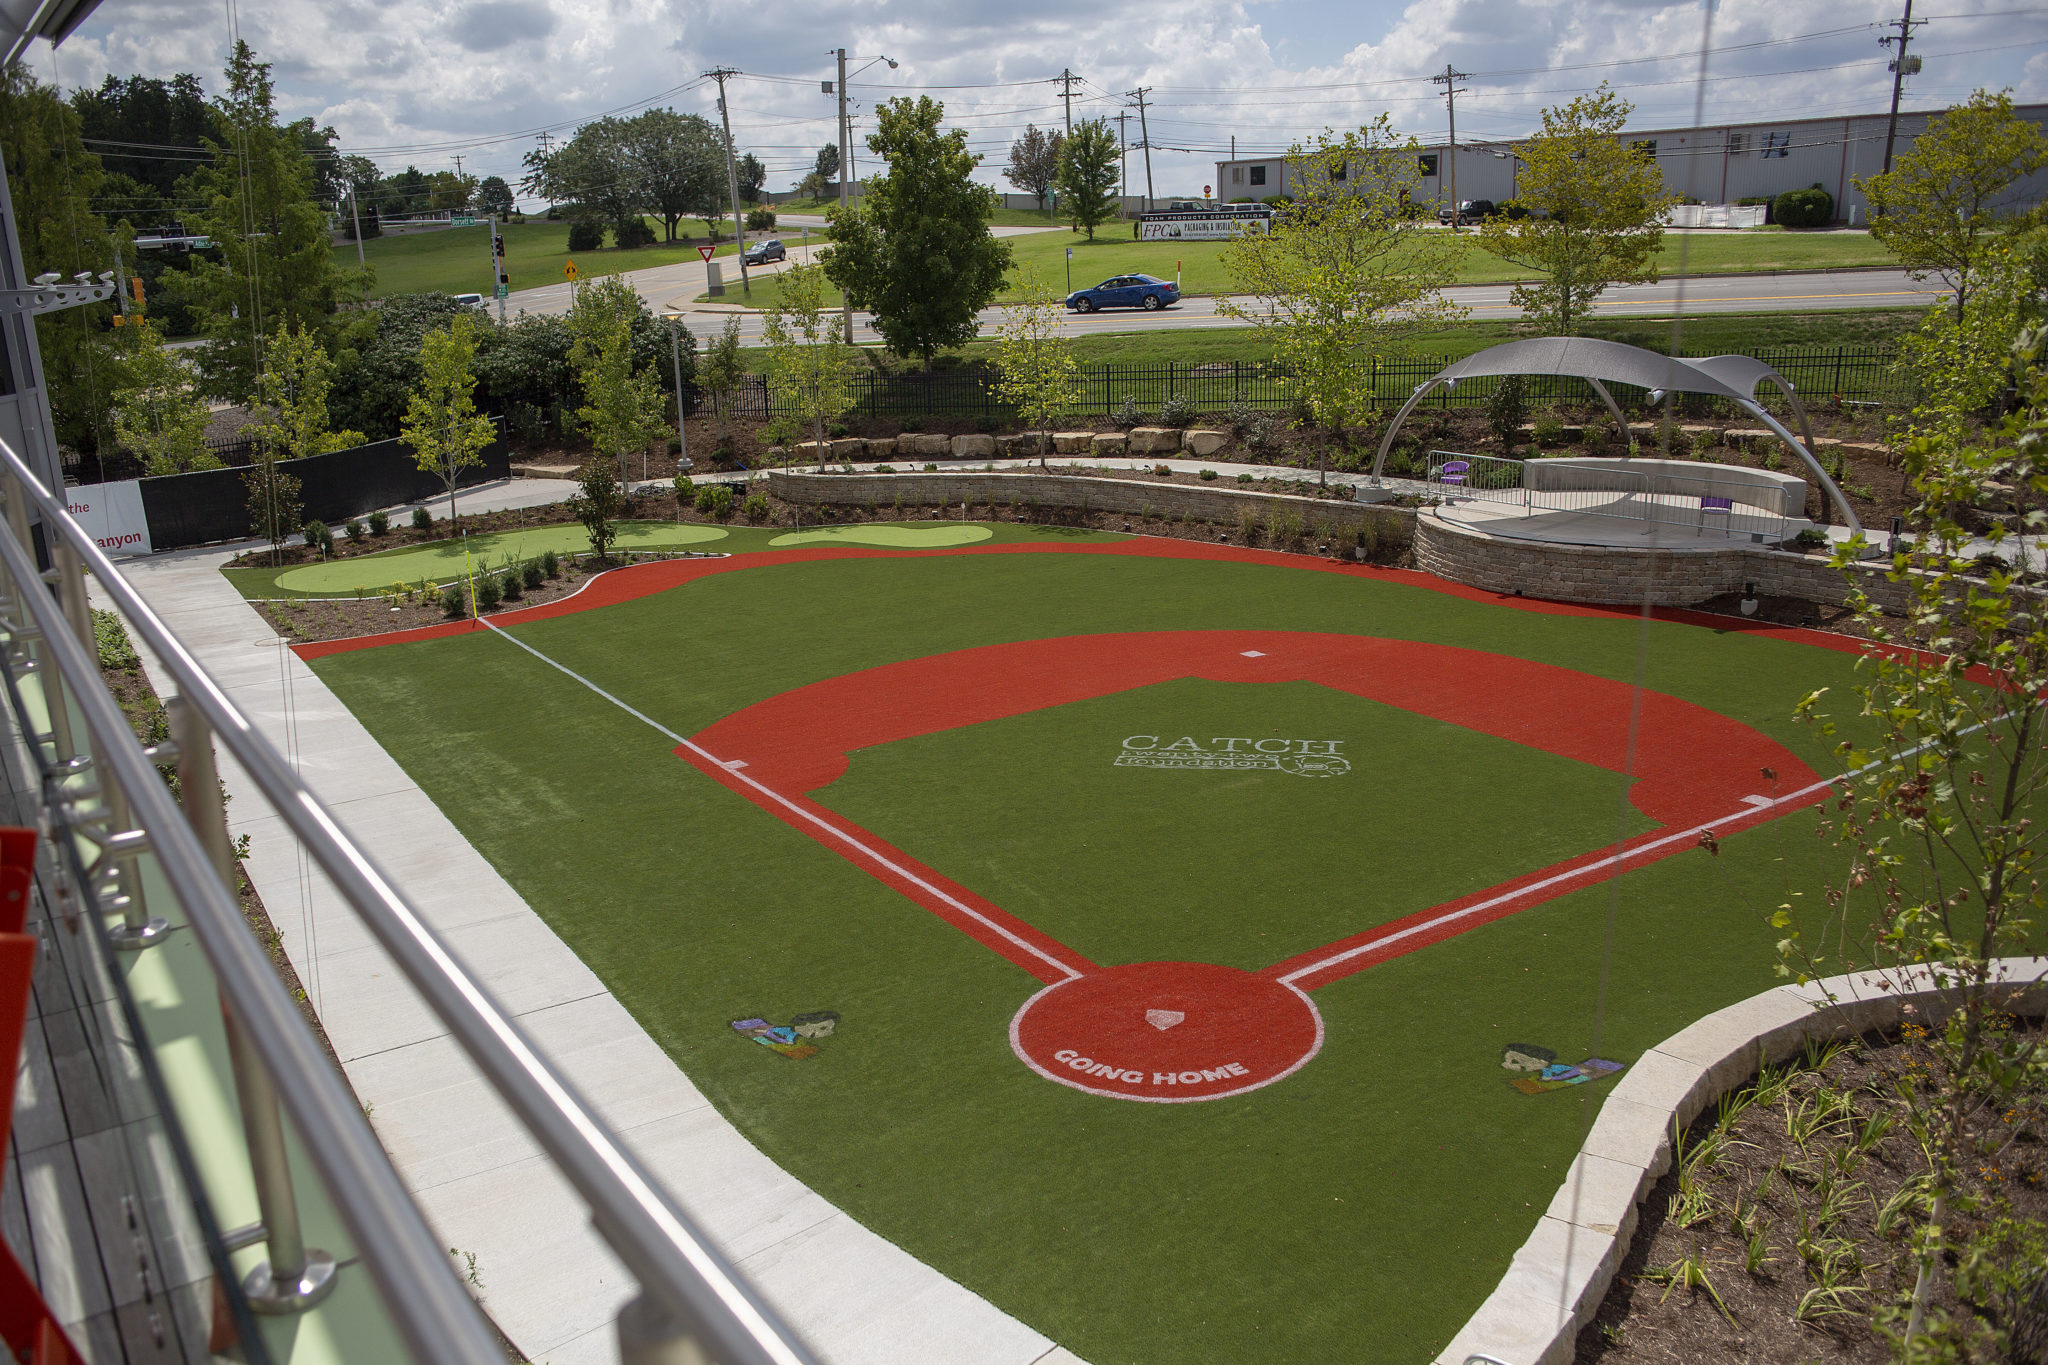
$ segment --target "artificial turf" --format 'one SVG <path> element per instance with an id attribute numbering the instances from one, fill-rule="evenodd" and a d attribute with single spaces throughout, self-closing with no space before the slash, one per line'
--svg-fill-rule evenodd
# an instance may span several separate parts
<path id="1" fill-rule="evenodd" d="M 1832 865 L 1809 810 L 1686 852 L 1339 980 L 1314 993 L 1328 1036 L 1312 1063 L 1272 1086 L 1208 1104 L 1130 1104 L 1047 1083 L 1009 1050 L 1008 1022 L 1039 982 L 676 757 L 671 741 L 490 632 L 322 657 L 313 667 L 737 1126 L 774 1159 L 854 1217 L 1097 1365 L 1142 1362 L 1428 1361 L 1492 1289 L 1553 1192 L 1605 1088 L 1530 1095 L 1511 1088 L 1499 1049 L 1513 1041 L 1627 1061 L 1702 1014 L 1775 984 L 1770 909 Z M 865 751 L 816 800 L 873 826 L 964 884 L 1106 962 L 1180 955 L 1252 965 L 1633 830 L 1616 775 L 1310 686 L 1176 682 Z M 1688 700 L 1755 727 L 1826 772 L 1820 737 L 1790 719 L 1800 696 L 1853 685 L 1853 656 L 1779 638 L 1608 614 L 1554 614 L 1447 594 L 1395 578 L 1233 560 L 968 551 L 776 563 L 596 610 L 506 628 L 684 736 L 763 698 L 858 670 L 975 646 L 1104 632 L 1234 630 L 1334 632 L 1443 643 L 1634 681 Z M 1140 722 L 1146 731 L 1224 726 L 1344 738 L 1353 770 L 1326 782 L 1119 769 L 1103 750 Z M 843 1019 L 819 1054 L 797 1062 L 736 1036 L 728 1021 L 828 1009 Z"/>

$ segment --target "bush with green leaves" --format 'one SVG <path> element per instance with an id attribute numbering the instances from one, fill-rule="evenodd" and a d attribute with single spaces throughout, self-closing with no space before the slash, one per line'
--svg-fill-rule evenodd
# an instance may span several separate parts
<path id="1" fill-rule="evenodd" d="M 1533 443 L 1540 448 L 1555 446 L 1561 442 L 1564 434 L 1565 424 L 1554 410 L 1546 410 L 1535 417 L 1532 429 Z"/>
<path id="2" fill-rule="evenodd" d="M 524 589 L 523 575 L 518 566 L 512 566 L 496 579 L 503 598 L 507 600 L 516 600 L 521 597 Z"/>
<path id="3" fill-rule="evenodd" d="M 103 670 L 122 672 L 133 672 L 140 668 L 140 660 L 118 616 L 112 611 L 94 608 L 91 612 L 99 668 Z"/>
<path id="4" fill-rule="evenodd" d="M 432 515 L 424 505 L 414 507 L 410 516 L 410 526 L 417 531 L 430 531 L 432 527 Z"/>
<path id="5" fill-rule="evenodd" d="M 389 532 L 389 519 L 387 514 L 381 510 L 371 511 L 367 519 L 369 533 L 380 538 Z"/>
<path id="6" fill-rule="evenodd" d="M 759 524 L 769 517 L 771 509 L 767 498 L 760 494 L 753 494 L 746 498 L 743 508 L 744 517 L 751 523 Z"/>
<path id="7" fill-rule="evenodd" d="M 1161 424 L 1169 427 L 1184 428 L 1192 424 L 1198 416 L 1193 400 L 1184 393 L 1170 394 L 1162 405 L 1159 413 Z"/>
<path id="8" fill-rule="evenodd" d="M 1141 424 L 1143 417 L 1135 396 L 1126 394 L 1112 419 L 1113 424 L 1120 428 L 1127 430 Z"/>
<path id="9" fill-rule="evenodd" d="M 1771 206 L 1771 217 L 1777 225 L 1788 228 L 1812 228 L 1829 226 L 1834 219 L 1834 200 L 1832 195 L 1817 184 L 1807 189 L 1788 191 L 1777 196 Z"/>
<path id="10" fill-rule="evenodd" d="M 698 491 L 695 507 L 699 513 L 720 522 L 731 516 L 734 502 L 733 490 L 726 484 L 707 485 Z"/>
<path id="11" fill-rule="evenodd" d="M 441 608 L 448 617 L 460 617 L 467 613 L 467 595 L 464 585 L 460 582 L 447 586 L 443 591 L 441 597 Z"/>
<path id="12" fill-rule="evenodd" d="M 621 249 L 632 249 L 654 245 L 656 238 L 652 225 L 643 217 L 636 215 L 614 225 L 613 234 L 616 246 Z"/>
<path id="13" fill-rule="evenodd" d="M 595 251 L 603 248 L 605 229 L 601 222 L 579 219 L 570 224 L 566 248 L 570 253 Z"/>
<path id="14" fill-rule="evenodd" d="M 366 533 L 365 525 L 360 519 L 350 518 L 343 527 L 349 541 L 358 542 L 362 540 Z"/>
<path id="15" fill-rule="evenodd" d="M 481 612 L 493 610 L 500 604 L 502 593 L 499 579 L 495 574 L 484 573 L 476 576 L 474 580 L 474 592 L 477 609 Z"/>
<path id="16" fill-rule="evenodd" d="M 333 539 L 331 530 L 325 523 L 316 519 L 305 523 L 301 530 L 303 541 L 306 547 L 317 551 L 324 555 L 331 554 L 333 547 Z"/>
<path id="17" fill-rule="evenodd" d="M 1206 468 L 1199 471 L 1199 478 L 1203 481 L 1213 481 L 1218 478 L 1218 474 L 1216 470 Z"/>
<path id="18" fill-rule="evenodd" d="M 547 550 L 540 556 L 539 567 L 542 575 L 545 579 L 552 580 L 559 576 L 562 566 L 559 558 L 555 551 Z"/>
<path id="19" fill-rule="evenodd" d="M 755 207 L 748 212 L 745 219 L 746 228 L 751 231 L 772 231 L 777 225 L 776 213 L 771 209 L 766 207 Z"/>
<path id="20" fill-rule="evenodd" d="M 1527 386 L 1521 375 L 1509 375 L 1500 379 L 1488 396 L 1486 410 L 1488 425 L 1502 445 L 1504 454 L 1512 456 L 1521 428 L 1528 416 Z"/>

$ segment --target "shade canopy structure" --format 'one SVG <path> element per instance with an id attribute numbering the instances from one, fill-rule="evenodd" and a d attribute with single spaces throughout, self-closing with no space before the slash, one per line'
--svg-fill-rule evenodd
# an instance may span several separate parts
<path id="1" fill-rule="evenodd" d="M 1385 459 L 1399 430 L 1415 407 L 1435 388 L 1451 388 L 1464 379 L 1518 375 L 1554 375 L 1582 379 L 1593 389 L 1623 431 L 1628 425 L 1607 386 L 1618 383 L 1650 390 L 1654 401 L 1668 393 L 1698 393 L 1727 400 L 1763 424 L 1810 470 L 1852 533 L 1861 533 L 1861 525 L 1843 493 L 1813 454 L 1810 426 L 1791 383 L 1771 366 L 1747 356 L 1726 355 L 1697 359 L 1674 357 L 1617 342 L 1573 337 L 1549 337 L 1504 343 L 1456 361 L 1419 386 L 1396 415 L 1380 445 L 1372 472 L 1372 483 L 1380 484 Z M 1767 380 L 1787 395 L 1805 438 L 1804 445 L 1756 399 L 1756 387 Z"/>

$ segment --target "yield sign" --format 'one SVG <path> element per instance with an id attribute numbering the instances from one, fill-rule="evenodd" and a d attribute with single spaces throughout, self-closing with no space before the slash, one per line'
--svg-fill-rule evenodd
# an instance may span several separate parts
<path id="1" fill-rule="evenodd" d="M 715 248 L 711 245 L 701 245 L 697 248 L 701 257 L 707 263 L 712 259 Z"/>

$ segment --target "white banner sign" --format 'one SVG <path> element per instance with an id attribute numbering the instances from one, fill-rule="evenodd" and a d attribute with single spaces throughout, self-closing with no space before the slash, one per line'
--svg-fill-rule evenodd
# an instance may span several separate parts
<path id="1" fill-rule="evenodd" d="M 1226 240 L 1247 231 L 1266 231 L 1271 221 L 1271 210 L 1263 206 L 1233 205 L 1206 211 L 1159 212 L 1140 215 L 1139 240 Z"/>
<path id="2" fill-rule="evenodd" d="M 129 481 L 66 487 L 65 492 L 69 513 L 109 556 L 150 555 L 152 547 L 138 482 Z"/>

